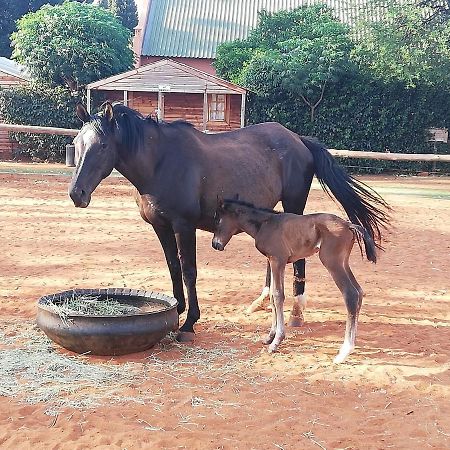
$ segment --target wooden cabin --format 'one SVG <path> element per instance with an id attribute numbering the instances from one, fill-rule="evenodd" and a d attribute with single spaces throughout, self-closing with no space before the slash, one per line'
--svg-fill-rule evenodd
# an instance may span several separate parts
<path id="1" fill-rule="evenodd" d="M 93 96 L 95 92 L 103 91 L 103 98 L 113 101 L 119 101 L 145 115 L 150 115 L 169 122 L 180 119 L 185 120 L 193 124 L 196 128 L 205 132 L 216 132 L 233 130 L 244 126 L 246 90 L 241 87 L 215 76 L 179 62 L 168 59 L 164 59 L 124 73 L 91 83 L 87 85 L 88 110 L 90 110 Z"/>
<path id="2" fill-rule="evenodd" d="M 0 89 L 13 87 L 14 86 L 25 82 L 29 80 L 29 76 L 23 66 L 20 65 L 9 59 L 0 56 Z M 7 160 L 12 159 L 13 150 L 16 145 L 16 142 L 11 140 L 9 136 L 9 132 L 4 130 L 0 130 L 0 160 Z"/>

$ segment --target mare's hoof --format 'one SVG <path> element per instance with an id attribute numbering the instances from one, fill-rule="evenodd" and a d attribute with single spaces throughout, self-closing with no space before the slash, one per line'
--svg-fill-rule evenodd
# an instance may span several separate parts
<path id="1" fill-rule="evenodd" d="M 288 325 L 290 327 L 300 327 L 304 325 L 304 321 L 303 317 L 297 316 L 292 316 L 289 318 Z"/>
<path id="2" fill-rule="evenodd" d="M 189 342 L 193 342 L 195 338 L 195 333 L 193 332 L 179 331 L 177 335 L 176 340 L 179 342 L 185 343 Z"/>

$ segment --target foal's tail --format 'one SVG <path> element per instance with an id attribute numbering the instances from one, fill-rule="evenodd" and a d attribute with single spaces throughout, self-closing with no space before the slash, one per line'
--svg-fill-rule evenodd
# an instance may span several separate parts
<path id="1" fill-rule="evenodd" d="M 338 165 L 334 158 L 322 144 L 312 138 L 302 136 L 301 139 L 310 151 L 314 159 L 315 171 L 316 176 L 325 192 L 331 197 L 333 195 L 342 206 L 353 224 L 360 225 L 372 240 L 377 248 L 382 249 L 381 240 L 381 228 L 387 228 L 389 221 L 389 216 L 388 212 L 390 208 L 387 204 L 378 194 L 365 184 L 355 179 L 347 173 L 342 167 Z"/>
<path id="2" fill-rule="evenodd" d="M 353 224 L 349 224 L 349 228 L 354 234 L 362 254 L 363 253 L 362 248 L 362 241 L 364 242 L 364 246 L 367 259 L 371 262 L 376 263 L 377 261 L 377 249 L 374 241 L 366 229 L 359 225 Z"/>

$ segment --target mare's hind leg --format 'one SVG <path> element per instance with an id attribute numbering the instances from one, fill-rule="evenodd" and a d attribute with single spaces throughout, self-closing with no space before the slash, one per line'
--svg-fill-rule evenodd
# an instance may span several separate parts
<path id="1" fill-rule="evenodd" d="M 322 246 L 319 256 L 323 264 L 328 270 L 344 298 L 347 310 L 347 317 L 344 341 L 340 349 L 338 354 L 334 359 L 334 363 L 342 363 L 353 350 L 354 350 L 357 330 L 357 323 L 362 301 L 362 290 L 354 278 L 353 274 L 350 274 L 347 269 L 348 265 L 343 259 L 337 251 L 334 255 Z"/>
<path id="2" fill-rule="evenodd" d="M 251 304 L 247 309 L 247 313 L 250 314 L 257 311 L 261 310 L 265 310 L 268 306 L 270 294 L 270 281 L 271 283 L 270 266 L 267 262 L 266 280 L 265 285 L 259 297 L 251 303 Z"/>
<path id="3" fill-rule="evenodd" d="M 303 311 L 306 309 L 306 297 L 304 292 L 305 290 L 305 265 L 306 263 L 304 259 L 296 261 L 293 265 L 294 269 L 293 289 L 294 301 L 292 310 L 290 316 L 289 320 L 288 325 L 292 327 L 301 327 L 304 323 Z"/>

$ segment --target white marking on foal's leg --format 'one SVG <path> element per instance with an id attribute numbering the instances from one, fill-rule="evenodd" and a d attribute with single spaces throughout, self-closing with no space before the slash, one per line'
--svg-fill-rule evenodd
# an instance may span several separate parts
<path id="1" fill-rule="evenodd" d="M 267 345 L 272 343 L 275 337 L 277 324 L 276 311 L 274 304 L 274 300 L 272 295 L 270 295 L 270 301 L 272 308 L 272 322 L 270 330 L 266 338 L 263 339 L 263 344 Z"/>
<path id="2" fill-rule="evenodd" d="M 251 303 L 251 304 L 247 309 L 247 313 L 250 314 L 257 311 L 266 309 L 269 303 L 269 294 L 270 290 L 268 286 L 265 286 L 260 296 L 255 300 Z"/>
<path id="3" fill-rule="evenodd" d="M 303 311 L 305 311 L 307 303 L 306 296 L 305 294 L 301 294 L 294 297 L 294 304 L 290 316 L 289 320 L 288 325 L 292 327 L 301 327 L 304 323 Z"/>
<path id="4" fill-rule="evenodd" d="M 344 342 L 341 347 L 339 352 L 336 356 L 333 361 L 335 364 L 339 364 L 345 361 L 345 360 L 350 353 L 354 351 L 355 345 L 348 341 L 344 341 Z"/>

